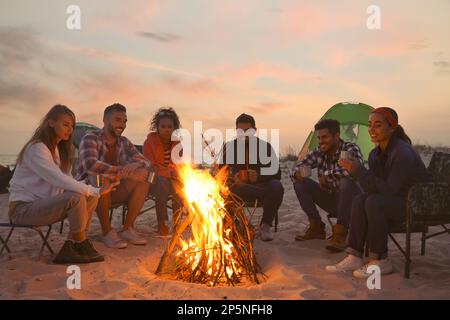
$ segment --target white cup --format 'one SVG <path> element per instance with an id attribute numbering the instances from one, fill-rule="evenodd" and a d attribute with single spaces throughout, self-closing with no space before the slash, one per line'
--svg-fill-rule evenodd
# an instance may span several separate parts
<path id="1" fill-rule="evenodd" d="M 349 160 L 349 155 L 348 151 L 346 151 L 342 150 L 340 153 L 340 159 L 345 160 Z"/>

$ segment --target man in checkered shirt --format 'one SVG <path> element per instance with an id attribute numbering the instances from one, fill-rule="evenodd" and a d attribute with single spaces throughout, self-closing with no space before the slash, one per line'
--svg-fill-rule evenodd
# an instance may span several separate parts
<path id="1" fill-rule="evenodd" d="M 145 245 L 147 241 L 135 231 L 133 227 L 135 220 L 143 206 L 149 187 L 147 180 L 149 173 L 150 163 L 127 138 L 121 135 L 126 127 L 127 118 L 125 106 L 117 103 L 105 108 L 103 119 L 104 127 L 100 130 L 88 132 L 82 139 L 79 149 L 78 168 L 78 180 L 83 180 L 100 175 L 110 181 L 120 181 L 120 184 L 115 191 L 100 197 L 96 210 L 102 229 L 103 235 L 102 240 L 107 247 L 120 249 L 126 247 L 128 242 L 135 245 Z M 113 205 L 126 203 L 128 210 L 122 230 L 119 234 L 112 228 L 109 218 L 109 211 Z"/>
<path id="2" fill-rule="evenodd" d="M 337 217 L 337 224 L 333 226 L 333 236 L 327 241 L 326 248 L 331 251 L 343 251 L 346 246 L 346 241 L 349 224 L 352 201 L 353 196 L 362 192 L 358 183 L 352 179 L 347 171 L 337 164 L 342 151 L 346 151 L 349 157 L 364 163 L 363 157 L 359 147 L 353 143 L 343 141 L 340 137 L 340 125 L 337 120 L 325 119 L 315 125 L 319 147 L 306 155 L 303 159 L 298 161 L 292 172 L 294 183 L 294 188 L 302 208 L 309 217 L 309 226 L 305 233 L 297 235 L 295 239 L 301 241 L 316 239 L 325 239 L 325 225 L 322 221 L 316 205 L 326 211 L 330 216 Z M 317 168 L 319 184 L 305 175 L 309 170 L 301 167 Z"/>

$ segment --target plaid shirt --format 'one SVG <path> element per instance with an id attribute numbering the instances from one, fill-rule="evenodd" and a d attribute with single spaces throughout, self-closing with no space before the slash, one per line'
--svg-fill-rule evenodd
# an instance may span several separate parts
<path id="1" fill-rule="evenodd" d="M 364 164 L 363 156 L 358 145 L 350 142 L 344 142 L 341 138 L 337 151 L 331 157 L 321 151 L 319 147 L 316 149 L 310 152 L 301 160 L 299 160 L 293 169 L 292 176 L 298 171 L 300 166 L 304 165 L 318 169 L 318 178 L 325 176 L 329 186 L 328 191 L 332 193 L 339 191 L 339 180 L 344 177 L 352 178 L 346 170 L 338 165 L 338 159 L 339 161 L 341 151 L 348 151 L 349 156 L 359 161 L 363 166 Z"/>
<path id="2" fill-rule="evenodd" d="M 93 131 L 90 131 L 82 138 L 79 149 L 79 153 L 77 173 L 77 180 L 83 180 L 89 175 L 95 175 L 100 174 L 114 180 L 120 173 L 123 167 L 130 163 L 141 162 L 148 170 L 150 166 L 149 162 L 128 139 L 122 136 L 117 139 L 116 154 L 116 163 L 119 165 L 111 165 L 105 162 L 105 159 L 108 151 L 103 130 L 97 130 Z"/>

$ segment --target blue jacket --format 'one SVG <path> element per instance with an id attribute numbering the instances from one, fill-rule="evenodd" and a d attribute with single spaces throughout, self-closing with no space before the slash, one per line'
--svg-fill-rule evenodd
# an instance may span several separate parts
<path id="1" fill-rule="evenodd" d="M 431 180 L 431 177 L 418 153 L 414 150 L 412 146 L 399 138 L 394 136 L 390 140 L 387 147 L 383 153 L 379 147 L 372 150 L 369 156 L 369 171 L 361 165 L 353 174 L 358 180 L 365 191 L 371 193 L 395 196 L 406 197 L 411 186 L 416 183 Z"/>

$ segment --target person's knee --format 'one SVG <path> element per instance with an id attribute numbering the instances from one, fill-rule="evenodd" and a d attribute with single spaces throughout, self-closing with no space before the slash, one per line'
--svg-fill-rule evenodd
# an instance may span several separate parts
<path id="1" fill-rule="evenodd" d="M 65 192 L 68 197 L 70 205 L 73 206 L 81 205 L 82 206 L 86 206 L 87 202 L 87 197 L 84 195 L 80 193 L 76 192 L 68 191 L 69 192 Z"/>
<path id="2" fill-rule="evenodd" d="M 125 182 L 125 187 L 128 192 L 145 192 L 145 194 L 147 194 L 149 189 L 149 183 L 146 181 L 138 181 L 130 179 L 126 179 Z"/>
<path id="3" fill-rule="evenodd" d="M 310 192 L 311 188 L 311 182 L 313 181 L 308 178 L 304 178 L 301 180 L 297 180 L 294 184 L 294 188 L 297 193 L 305 193 Z"/>
<path id="4" fill-rule="evenodd" d="M 97 206 L 99 199 L 99 198 L 92 196 L 90 196 L 86 198 L 87 206 L 89 208 L 95 208 Z"/>
<path id="5" fill-rule="evenodd" d="M 122 179 L 120 183 L 123 184 L 126 189 L 126 190 L 131 191 L 137 186 L 138 182 L 138 181 L 131 179 L 127 178 L 129 179 Z"/>
<path id="6" fill-rule="evenodd" d="M 85 224 L 87 220 L 87 209 L 88 197 L 80 193 L 74 192 L 69 192 L 68 197 L 69 195 L 69 205 L 71 209 L 68 211 L 69 223 L 71 224 L 71 228 L 72 232 L 82 231 Z"/>
<path id="7" fill-rule="evenodd" d="M 110 205 L 111 201 L 111 193 L 106 193 L 108 194 L 101 195 L 97 200 L 97 205 L 106 205 L 104 204 Z"/>
<path id="8" fill-rule="evenodd" d="M 346 178 L 341 179 L 339 183 L 339 194 L 343 196 L 344 197 L 355 197 L 355 196 L 363 193 L 363 191 L 359 184 L 355 181 L 351 179 L 346 177 Z"/>
<path id="9" fill-rule="evenodd" d="M 65 191 L 64 194 L 66 196 L 70 199 L 73 199 L 77 201 L 82 197 L 82 194 L 78 192 L 72 191 Z"/>
<path id="10" fill-rule="evenodd" d="M 148 182 L 144 181 L 140 182 L 137 182 L 135 188 L 135 190 L 137 190 L 142 193 L 147 194 L 148 190 L 149 190 L 149 186 Z"/>
<path id="11" fill-rule="evenodd" d="M 135 184 L 132 190 L 130 190 L 129 196 L 131 196 L 135 199 L 142 199 L 144 202 L 147 195 L 149 190 L 149 186 L 148 182 L 144 181 L 143 182 L 137 181 L 135 181 Z"/>

